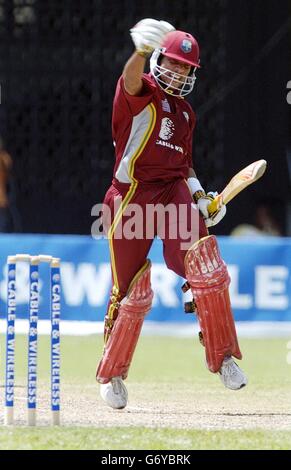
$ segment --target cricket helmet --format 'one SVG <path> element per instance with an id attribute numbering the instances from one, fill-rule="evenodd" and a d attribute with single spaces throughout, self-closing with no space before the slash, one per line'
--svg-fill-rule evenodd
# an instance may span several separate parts
<path id="1" fill-rule="evenodd" d="M 197 68 L 200 68 L 199 61 L 199 46 L 197 40 L 190 34 L 186 32 L 176 30 L 167 34 L 160 48 L 156 49 L 153 53 L 150 62 L 150 70 L 156 81 L 166 92 L 173 95 L 182 97 L 190 93 L 193 89 L 195 83 L 196 77 L 195 73 Z M 163 56 L 185 63 L 191 66 L 190 72 L 187 76 L 177 73 L 173 74 L 170 70 L 160 65 Z M 172 77 L 172 81 L 168 84 L 164 79 L 165 75 Z"/>

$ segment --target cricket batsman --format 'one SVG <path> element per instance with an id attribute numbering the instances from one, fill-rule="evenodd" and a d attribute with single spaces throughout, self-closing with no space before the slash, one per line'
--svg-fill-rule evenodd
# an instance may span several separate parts
<path id="1" fill-rule="evenodd" d="M 155 236 L 160 236 L 162 226 L 163 254 L 167 267 L 186 280 L 182 290 L 191 289 L 193 296 L 192 309 L 197 316 L 201 330 L 200 339 L 205 348 L 207 368 L 218 375 L 228 389 L 238 390 L 247 384 L 247 378 L 232 357 L 242 359 L 238 343 L 228 290 L 230 280 L 225 263 L 221 258 L 215 236 L 208 234 L 208 228 L 218 223 L 225 216 L 226 208 L 224 204 L 210 217 L 207 208 L 216 193 L 205 193 L 193 169 L 192 154 L 192 141 L 196 118 L 190 104 L 184 99 L 193 89 L 200 64 L 198 43 L 191 34 L 177 30 L 168 22 L 147 18 L 137 23 L 130 31 L 135 50 L 126 63 L 122 75 L 118 81 L 113 105 L 112 130 L 116 159 L 112 184 L 105 195 L 104 206 L 108 209 L 103 221 L 109 242 L 113 285 L 105 319 L 104 332 L 105 343 L 103 355 L 97 369 L 96 378 L 100 385 L 101 396 L 108 406 L 119 410 L 127 405 L 128 395 L 124 382 L 127 376 L 145 316 L 151 309 L 153 294 L 150 281 L 151 263 L 147 256 Z M 138 207 L 140 217 L 145 223 L 135 236 L 129 235 L 125 229 L 129 225 L 132 207 Z M 161 225 L 159 217 L 149 217 L 151 206 L 173 209 L 166 214 Z M 173 235 L 172 229 L 178 226 L 184 228 L 192 241 L 186 248 L 182 229 Z M 146 74 L 144 70 L 148 59 L 150 59 L 150 73 Z"/>

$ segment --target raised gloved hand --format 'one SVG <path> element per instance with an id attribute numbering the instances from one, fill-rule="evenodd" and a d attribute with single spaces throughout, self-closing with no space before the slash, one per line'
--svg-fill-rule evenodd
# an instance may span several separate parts
<path id="1" fill-rule="evenodd" d="M 226 213 L 226 207 L 223 203 L 218 209 L 218 210 L 211 215 L 209 215 L 207 207 L 211 202 L 218 194 L 217 192 L 209 192 L 206 194 L 201 192 L 201 193 L 196 199 L 196 200 L 198 207 L 204 218 L 205 223 L 207 228 L 208 228 L 215 225 L 219 223 L 225 215 Z"/>
<path id="2" fill-rule="evenodd" d="M 165 21 L 148 18 L 140 21 L 130 30 L 131 37 L 134 43 L 137 52 L 145 57 L 149 57 L 155 48 L 159 48 L 166 34 L 176 29 L 169 23 Z"/>

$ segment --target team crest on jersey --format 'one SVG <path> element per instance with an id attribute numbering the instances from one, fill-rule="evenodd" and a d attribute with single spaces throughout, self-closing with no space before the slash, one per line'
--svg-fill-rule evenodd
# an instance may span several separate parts
<path id="1" fill-rule="evenodd" d="M 181 50 L 185 53 L 190 53 L 192 49 L 192 45 L 191 41 L 187 39 L 183 39 L 183 40 L 180 47 L 181 47 Z"/>
<path id="2" fill-rule="evenodd" d="M 161 127 L 159 135 L 160 138 L 164 140 L 169 140 L 173 136 L 174 132 L 175 129 L 174 124 L 169 118 L 163 118 L 161 122 Z"/>
<path id="3" fill-rule="evenodd" d="M 185 111 L 184 110 L 183 114 L 185 118 L 187 121 L 188 123 L 189 121 L 189 114 Z"/>

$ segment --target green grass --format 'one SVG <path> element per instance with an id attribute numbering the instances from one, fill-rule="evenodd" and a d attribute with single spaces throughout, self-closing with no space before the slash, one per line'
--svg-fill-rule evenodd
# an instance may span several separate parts
<path id="1" fill-rule="evenodd" d="M 173 390 L 178 390 L 177 402 L 185 400 L 185 394 L 191 398 L 191 392 L 197 406 L 197 417 L 200 418 L 199 409 L 209 402 L 209 414 L 223 414 L 226 424 L 231 414 L 242 413 L 242 420 L 255 416 L 258 423 L 270 415 L 270 420 L 276 415 L 281 415 L 283 425 L 290 423 L 286 430 L 262 429 L 258 424 L 252 429 L 240 429 L 240 416 L 237 429 L 195 429 L 195 420 L 190 429 L 170 428 L 165 427 L 125 426 L 97 427 L 83 425 L 74 427 L 64 426 L 59 428 L 43 427 L 30 428 L 18 426 L 11 428 L 0 427 L 0 449 L 168 449 L 291 449 L 291 367 L 286 362 L 287 348 L 287 341 L 283 339 L 253 340 L 241 340 L 241 347 L 244 353 L 243 368 L 251 380 L 245 391 L 235 392 L 226 391 L 217 385 L 217 378 L 207 371 L 204 364 L 203 349 L 196 340 L 158 337 L 141 337 L 128 380 L 128 385 L 132 393 L 140 393 L 135 387 L 142 385 L 149 391 L 148 400 L 149 405 L 161 391 L 165 391 L 165 408 Z M 62 337 L 62 386 L 80 387 L 83 393 L 95 386 L 94 378 L 96 364 L 102 350 L 102 339 L 99 335 L 89 337 Z M 39 352 L 39 379 L 48 385 L 49 377 L 49 341 L 47 337 L 40 337 Z M 17 337 L 17 355 L 16 382 L 21 385 L 25 383 L 27 338 Z M 3 385 L 4 369 L 4 337 L 1 335 L 1 370 L 0 381 Z M 226 409 L 228 397 L 235 401 Z"/>
<path id="2" fill-rule="evenodd" d="M 281 431 L 276 433 L 259 431 L 214 431 L 162 429 L 151 429 L 139 427 L 134 429 L 122 428 L 83 428 L 78 427 L 57 429 L 47 428 L 16 428 L 12 430 L 0 429 L 0 449 L 43 450 L 47 449 L 54 450 L 60 449 L 65 450 L 95 450 L 99 449 L 114 450 L 119 450 L 123 449 L 130 450 L 144 449 L 149 450 L 227 450 L 234 449 L 242 450 L 281 450 L 290 449 L 291 432 L 286 433 Z"/>

